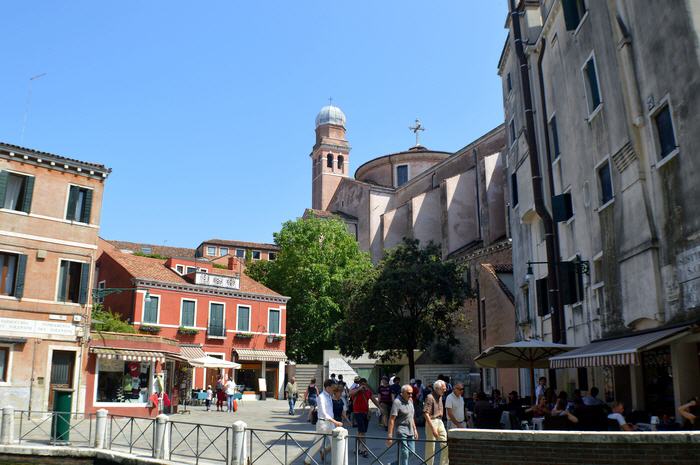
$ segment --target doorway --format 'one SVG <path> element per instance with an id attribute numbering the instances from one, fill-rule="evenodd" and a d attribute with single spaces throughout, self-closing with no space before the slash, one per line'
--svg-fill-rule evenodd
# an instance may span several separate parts
<path id="1" fill-rule="evenodd" d="M 204 389 L 206 390 L 207 386 L 211 385 L 213 390 L 216 391 L 217 382 L 221 372 L 221 369 L 212 368 L 208 368 L 206 371 L 206 376 Z M 222 354 L 206 354 L 213 358 L 222 359 L 224 358 Z"/>
<path id="2" fill-rule="evenodd" d="M 278 372 L 277 368 L 266 368 L 265 374 L 266 384 L 266 396 L 269 398 L 278 398 L 277 386 L 278 382 Z"/>
<path id="3" fill-rule="evenodd" d="M 73 387 L 73 379 L 75 359 L 75 351 L 62 351 L 58 350 L 52 352 L 50 379 L 49 387 L 48 406 L 49 411 L 53 410 L 54 394 L 54 390 L 58 388 L 67 389 Z"/>

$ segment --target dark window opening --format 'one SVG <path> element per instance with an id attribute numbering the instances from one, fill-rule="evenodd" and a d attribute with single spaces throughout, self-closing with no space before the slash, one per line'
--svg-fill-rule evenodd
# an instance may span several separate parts
<path id="1" fill-rule="evenodd" d="M 87 303 L 87 290 L 89 274 L 89 264 L 78 262 L 62 260 L 60 264 L 58 295 L 58 301 L 84 304 Z"/>
<path id="2" fill-rule="evenodd" d="M 555 222 L 564 222 L 569 220 L 573 215 L 572 195 L 568 192 L 563 194 L 554 196 L 552 198 L 552 206 L 553 218 Z"/>
<path id="3" fill-rule="evenodd" d="M 337 159 L 337 163 L 338 169 L 342 171 L 344 167 L 344 157 L 341 155 L 339 155 Z"/>
<path id="4" fill-rule="evenodd" d="M 587 10 L 586 5 L 584 0 L 562 0 L 562 4 L 564 13 L 566 29 L 570 31 L 576 30 Z"/>
<path id="5" fill-rule="evenodd" d="M 510 143 L 511 145 L 515 142 L 516 138 L 515 128 L 514 119 L 511 119 L 510 123 L 509 124 L 509 133 Z"/>
<path id="6" fill-rule="evenodd" d="M 24 285 L 24 278 L 26 266 L 26 256 L 24 255 L 0 252 L 0 295 L 11 296 L 21 298 Z"/>
<path id="7" fill-rule="evenodd" d="M 588 102 L 588 106 L 589 114 L 593 113 L 601 103 L 600 93 L 599 88 L 595 62 L 592 56 L 584 67 L 584 76 L 586 84 L 586 91 Z"/>
<path id="8" fill-rule="evenodd" d="M 397 176 L 397 187 L 399 187 L 407 183 L 408 181 L 408 165 L 399 165 L 396 170 Z"/>
<path id="9" fill-rule="evenodd" d="M 84 188 L 77 186 L 70 186 L 68 205 L 66 216 L 67 220 L 75 221 L 85 223 L 89 223 L 90 221 L 93 193 L 91 189 Z"/>
<path id="10" fill-rule="evenodd" d="M 556 117 L 553 116 L 550 121 L 549 126 L 550 124 L 550 136 L 552 148 L 554 154 L 554 158 L 559 157 L 560 153 L 560 148 L 559 144 L 558 131 L 556 120 Z"/>
<path id="11" fill-rule="evenodd" d="M 507 73 L 506 79 L 507 87 L 507 91 L 510 92 L 512 91 L 512 81 L 511 74 L 509 73 Z"/>
<path id="12" fill-rule="evenodd" d="M 518 172 L 513 172 L 511 175 L 511 201 L 512 207 L 514 207 L 518 205 L 519 198 L 518 197 L 517 173 Z"/>
<path id="13" fill-rule="evenodd" d="M 601 197 L 600 201 L 601 205 L 605 204 L 613 199 L 613 189 L 611 175 L 610 166 L 609 162 L 605 162 L 598 170 L 598 175 L 600 187 L 600 193 Z"/>
<path id="14" fill-rule="evenodd" d="M 0 174 L 0 208 L 1 208 L 29 213 L 33 193 L 34 179 L 33 177 L 2 171 Z"/>
<path id="15" fill-rule="evenodd" d="M 537 306 L 538 316 L 544 316 L 549 314 L 549 299 L 548 294 L 547 277 L 536 280 Z"/>
<path id="16" fill-rule="evenodd" d="M 664 107 L 654 116 L 654 120 L 657 132 L 659 147 L 659 157 L 662 159 L 677 149 L 677 145 L 671 117 L 670 108 L 668 105 L 664 105 Z"/>
<path id="17" fill-rule="evenodd" d="M 583 300 L 583 276 L 577 266 L 574 262 L 562 262 L 559 266 L 559 282 L 561 300 L 563 304 L 568 305 L 575 304 Z"/>
<path id="18" fill-rule="evenodd" d="M 327 157 L 327 167 L 329 168 L 333 168 L 333 164 L 334 160 L 333 154 L 328 154 Z"/>

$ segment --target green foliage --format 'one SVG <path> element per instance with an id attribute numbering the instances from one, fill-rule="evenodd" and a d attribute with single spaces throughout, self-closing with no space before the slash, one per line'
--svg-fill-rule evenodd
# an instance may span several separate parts
<path id="1" fill-rule="evenodd" d="M 287 306 L 287 351 L 297 363 L 322 362 L 322 350 L 337 347 L 335 336 L 336 328 L 343 315 L 343 304 L 346 299 L 347 282 L 355 282 L 371 270 L 371 263 L 368 256 L 360 250 L 355 240 L 347 231 L 345 223 L 339 219 L 322 219 L 313 217 L 284 223 L 281 231 L 273 236 L 280 249 L 276 261 L 256 261 L 247 268 L 247 274 L 276 291 L 291 298 Z"/>
<path id="2" fill-rule="evenodd" d="M 165 256 L 157 254 L 144 254 L 146 253 L 135 251 L 137 252 L 133 252 L 133 255 L 145 257 L 150 258 L 165 260 L 169 259 L 170 257 Z"/>
<path id="3" fill-rule="evenodd" d="M 234 336 L 235 338 L 244 339 L 252 339 L 254 335 L 253 333 L 247 332 L 236 332 Z"/>
<path id="4" fill-rule="evenodd" d="M 338 328 L 338 338 L 341 352 L 347 356 L 358 357 L 367 351 L 371 356 L 389 360 L 405 354 L 409 361 L 411 376 L 415 377 L 414 349 L 426 350 L 436 341 L 449 345 L 454 343 L 454 327 L 460 323 L 464 301 L 468 294 L 468 285 L 464 282 L 462 270 L 455 262 L 442 260 L 440 248 L 432 242 L 422 249 L 417 240 L 405 239 L 400 245 L 389 251 L 374 272 L 366 274 L 362 280 L 347 290 L 345 319 Z"/>
<path id="5" fill-rule="evenodd" d="M 111 311 L 111 309 L 105 309 L 102 304 L 93 304 L 92 319 L 92 329 L 96 331 L 127 333 L 136 333 L 136 329 L 129 323 L 121 319 L 120 315 Z"/>
<path id="6" fill-rule="evenodd" d="M 178 333 L 182 335 L 195 335 L 199 333 L 199 330 L 195 328 L 181 326 L 181 327 L 178 328 Z"/>
<path id="7" fill-rule="evenodd" d="M 142 325 L 138 328 L 140 332 L 152 334 L 156 334 L 160 333 L 161 329 L 160 327 L 151 325 Z"/>
<path id="8" fill-rule="evenodd" d="M 213 267 L 219 269 L 228 269 L 228 266 L 226 265 L 215 263 L 213 263 Z"/>

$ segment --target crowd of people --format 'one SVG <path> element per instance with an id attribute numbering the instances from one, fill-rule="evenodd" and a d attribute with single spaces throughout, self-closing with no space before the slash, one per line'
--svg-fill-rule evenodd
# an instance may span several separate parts
<path id="1" fill-rule="evenodd" d="M 208 385 L 206 390 L 205 405 L 206 411 L 211 411 L 212 404 L 215 404 L 216 411 L 220 411 L 235 412 L 237 409 L 237 399 L 236 401 L 237 388 L 234 380 L 224 373 L 218 377 L 214 391 L 212 385 Z"/>

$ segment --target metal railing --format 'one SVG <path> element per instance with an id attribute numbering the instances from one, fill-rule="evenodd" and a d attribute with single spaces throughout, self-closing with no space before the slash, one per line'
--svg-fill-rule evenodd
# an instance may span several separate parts
<path id="1" fill-rule="evenodd" d="M 93 435 L 95 415 L 90 414 L 67 412 L 27 411 L 15 411 L 15 424 L 19 429 L 16 437 L 19 444 L 30 443 L 61 445 L 69 444 L 78 447 L 90 447 L 93 442 Z"/>
<path id="2" fill-rule="evenodd" d="M 230 449 L 231 427 L 198 424 L 194 423 L 174 421 L 168 421 L 170 447 L 168 451 L 169 460 L 173 461 L 181 459 L 193 459 L 196 465 L 202 460 L 208 463 L 217 463 L 230 464 Z"/>
<path id="3" fill-rule="evenodd" d="M 151 456 L 155 442 L 155 419 L 149 418 L 131 417 L 116 415 L 109 415 L 109 425 L 107 433 L 107 447 L 111 450 L 123 450 L 133 454 L 135 450 Z"/>
<path id="4" fill-rule="evenodd" d="M 322 433 L 298 431 L 283 431 L 272 429 L 254 429 L 246 428 L 248 451 L 248 465 L 273 463 L 282 465 L 308 463 L 315 465 L 331 464 L 330 450 L 331 442 L 331 433 Z"/>
<path id="5" fill-rule="evenodd" d="M 391 445 L 386 445 L 387 437 L 348 436 L 348 444 L 351 448 L 349 456 L 349 464 L 356 465 L 387 465 L 391 464 L 414 465 L 431 465 L 438 462 L 438 454 L 447 454 L 447 442 L 438 440 L 414 439 L 405 439 L 393 438 Z M 365 456 L 360 452 L 366 451 Z"/>

